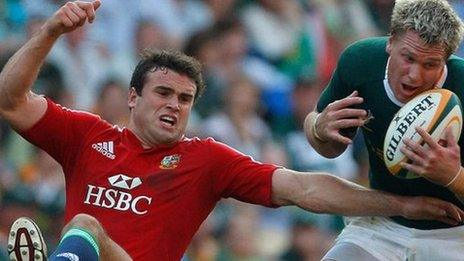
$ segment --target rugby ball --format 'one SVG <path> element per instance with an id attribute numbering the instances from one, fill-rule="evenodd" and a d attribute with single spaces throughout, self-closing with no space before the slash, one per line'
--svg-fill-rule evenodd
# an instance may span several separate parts
<path id="1" fill-rule="evenodd" d="M 434 89 L 422 93 L 418 95 L 404 105 L 394 116 L 387 130 L 384 142 L 383 153 L 385 163 L 390 173 L 398 177 L 408 179 L 419 178 L 416 174 L 401 168 L 400 163 L 410 160 L 399 150 L 404 145 L 403 140 L 409 138 L 416 142 L 422 142 L 421 136 L 416 132 L 415 127 L 418 126 L 427 131 L 436 142 L 444 137 L 444 131 L 448 126 L 452 127 L 453 134 L 458 140 L 461 133 L 462 127 L 462 110 L 460 101 L 456 94 L 446 89 Z"/>

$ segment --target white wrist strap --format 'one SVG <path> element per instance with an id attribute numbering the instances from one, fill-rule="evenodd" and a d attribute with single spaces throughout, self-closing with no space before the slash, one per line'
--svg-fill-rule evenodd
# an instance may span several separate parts
<path id="1" fill-rule="evenodd" d="M 312 130 L 314 137 L 318 140 L 322 142 L 325 142 L 325 140 L 320 137 L 317 131 L 316 127 L 318 119 L 320 115 L 320 113 L 318 113 L 315 118 L 312 128 Z"/>
<path id="2" fill-rule="evenodd" d="M 455 182 L 461 173 L 461 171 L 463 168 L 461 165 L 457 173 L 454 177 L 449 183 L 444 186 L 447 187 L 448 187 Z"/>

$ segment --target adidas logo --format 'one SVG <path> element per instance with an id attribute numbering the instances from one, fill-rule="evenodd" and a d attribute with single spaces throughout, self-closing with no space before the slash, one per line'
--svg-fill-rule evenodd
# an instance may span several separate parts
<path id="1" fill-rule="evenodd" d="M 114 147 L 113 141 L 108 141 L 110 142 L 101 142 L 92 144 L 92 148 L 99 152 L 103 155 L 113 160 L 114 158 L 115 160 Z"/>

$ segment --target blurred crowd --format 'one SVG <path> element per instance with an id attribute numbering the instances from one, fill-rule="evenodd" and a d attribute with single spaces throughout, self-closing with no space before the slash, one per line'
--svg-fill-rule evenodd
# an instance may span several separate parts
<path id="1" fill-rule="evenodd" d="M 316 153 L 306 141 L 302 128 L 304 118 L 314 107 L 335 66 L 339 54 L 350 43 L 361 38 L 388 34 L 389 20 L 394 0 L 103 0 L 95 22 L 63 36 L 52 50 L 33 87 L 35 92 L 44 94 L 67 107 L 95 112 L 110 123 L 124 126 L 128 118 L 127 93 L 130 78 L 140 52 L 149 47 L 179 49 L 199 59 L 203 63 L 207 89 L 195 106 L 188 127 L 188 136 L 213 137 L 263 162 L 273 163 L 301 171 L 325 171 L 367 186 L 367 158 L 359 135 L 351 147 L 337 159 L 326 159 Z M 313 214 L 293 208 L 268 209 L 225 198 L 217 207 L 197 233 L 185 256 L 187 260 L 319 260 L 332 243 L 336 235 L 343 227 L 342 217 Z M 0 120 L 0 260 L 6 259 L 6 238 L 11 222 L 19 216 L 30 216 L 40 225 L 52 251 L 58 240 L 63 223 L 64 193 L 64 181 L 61 168 L 50 156 L 25 141 Z M 18 48 L 40 28 L 41 24 L 63 4 L 63 0 L 0 0 L 0 69 Z M 452 2 L 458 12 L 464 16 L 464 1 L 458 0 Z M 464 55 L 464 47 L 459 52 Z"/>

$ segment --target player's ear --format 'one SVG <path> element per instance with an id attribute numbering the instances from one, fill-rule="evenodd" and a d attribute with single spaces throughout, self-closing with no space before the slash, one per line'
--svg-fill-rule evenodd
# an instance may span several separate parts
<path id="1" fill-rule="evenodd" d="M 394 41 L 393 36 L 390 36 L 388 39 L 388 41 L 386 47 L 386 52 L 390 55 L 391 55 L 392 45 L 393 39 Z"/>
<path id="2" fill-rule="evenodd" d="M 131 87 L 128 94 L 128 105 L 130 109 L 133 109 L 135 107 L 137 100 L 138 95 L 134 87 Z"/>

